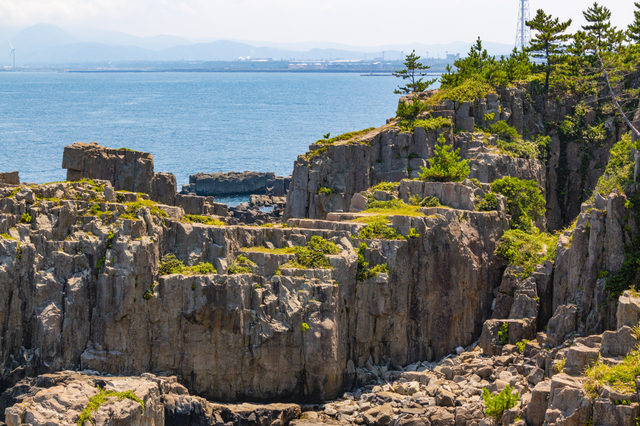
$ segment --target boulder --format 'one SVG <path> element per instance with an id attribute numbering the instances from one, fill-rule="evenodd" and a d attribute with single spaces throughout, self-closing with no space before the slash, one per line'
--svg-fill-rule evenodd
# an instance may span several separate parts
<path id="1" fill-rule="evenodd" d="M 638 342 L 631 328 L 627 326 L 624 326 L 615 332 L 609 331 L 604 332 L 602 336 L 602 345 L 600 350 L 603 356 L 608 357 L 623 357 L 636 348 L 638 344 Z"/>
<path id="2" fill-rule="evenodd" d="M 637 402 L 629 405 L 617 405 L 609 399 L 595 399 L 593 407 L 593 425 L 612 426 L 637 426 L 637 420 L 640 413 L 640 408 Z"/>
<path id="3" fill-rule="evenodd" d="M 631 290 L 626 290 L 620 297 L 618 301 L 617 316 L 617 330 L 624 326 L 633 327 L 637 326 L 640 322 L 640 294 Z"/>
<path id="4" fill-rule="evenodd" d="M 526 420 L 529 426 L 542 426 L 545 420 L 545 414 L 549 403 L 550 391 L 550 382 L 539 382 L 532 390 L 531 395 L 531 399 L 525 411 Z"/>
<path id="5" fill-rule="evenodd" d="M 574 305 L 561 305 L 556 310 L 553 316 L 549 321 L 547 328 L 547 344 L 554 346 L 559 345 L 569 333 L 576 330 L 577 307 Z"/>
<path id="6" fill-rule="evenodd" d="M 578 344 L 570 347 L 567 352 L 564 371 L 568 374 L 580 375 L 588 368 L 595 364 L 600 356 L 600 352 L 599 348 L 594 348 Z"/>
<path id="7" fill-rule="evenodd" d="M 6 172 L 0 173 L 0 184 L 9 185 L 20 185 L 19 174 L 18 170 L 13 172 Z"/>

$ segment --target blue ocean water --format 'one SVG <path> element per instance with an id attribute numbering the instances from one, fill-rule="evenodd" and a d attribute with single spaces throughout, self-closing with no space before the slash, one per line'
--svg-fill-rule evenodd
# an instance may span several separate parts
<path id="1" fill-rule="evenodd" d="M 296 156 L 307 151 L 309 145 L 329 132 L 334 136 L 346 132 L 381 125 L 395 113 L 399 96 L 392 93 L 399 81 L 393 77 L 364 77 L 357 74 L 288 73 L 16 73 L 0 73 L 0 171 L 19 170 L 21 181 L 40 183 L 65 179 L 66 173 L 61 167 L 63 148 L 70 143 L 95 141 L 105 146 L 116 148 L 124 147 L 153 153 L 156 171 L 175 173 L 179 185 L 188 183 L 188 176 L 197 172 L 242 171 L 272 171 L 279 175 L 290 175 Z"/>

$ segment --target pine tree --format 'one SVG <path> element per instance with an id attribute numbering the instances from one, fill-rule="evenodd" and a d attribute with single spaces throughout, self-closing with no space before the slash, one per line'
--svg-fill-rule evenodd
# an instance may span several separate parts
<path id="1" fill-rule="evenodd" d="M 462 160 L 459 155 L 459 149 L 453 150 L 452 146 L 448 144 L 443 136 L 439 136 L 438 143 L 435 148 L 435 152 L 433 158 L 429 159 L 429 168 L 422 168 L 422 172 L 420 175 L 420 179 L 428 181 L 443 182 L 456 182 L 464 180 L 469 176 L 470 172 L 469 160 Z"/>
<path id="2" fill-rule="evenodd" d="M 558 65 L 564 61 L 566 48 L 564 42 L 570 39 L 570 35 L 563 32 L 573 23 L 571 19 L 565 22 L 560 22 L 558 17 L 554 19 L 551 15 L 546 15 L 542 9 L 538 9 L 536 17 L 532 20 L 528 21 L 525 24 L 537 33 L 531 41 L 528 51 L 531 52 L 534 58 L 545 59 L 547 63 L 540 67 L 545 74 L 545 84 L 544 91 L 548 94 L 550 75 Z"/>
<path id="3" fill-rule="evenodd" d="M 638 10 L 634 11 L 634 15 L 635 19 L 629 26 L 627 34 L 630 40 L 636 43 L 636 44 L 640 44 L 640 2 L 633 2 Z"/>
<path id="4" fill-rule="evenodd" d="M 588 24 L 582 27 L 585 34 L 590 49 L 597 53 L 604 51 L 611 51 L 624 40 L 624 33 L 611 25 L 611 12 L 607 7 L 598 5 L 597 1 L 592 6 L 585 11 L 583 15 Z"/>
<path id="5" fill-rule="evenodd" d="M 394 72 L 393 75 L 404 80 L 409 78 L 411 82 L 404 86 L 400 86 L 393 92 L 398 94 L 422 92 L 438 80 L 434 79 L 425 81 L 421 78 L 415 79 L 427 75 L 420 71 L 429 69 L 430 67 L 419 62 L 420 56 L 415 55 L 415 50 L 413 50 L 411 54 L 407 55 L 404 63 L 405 69 L 401 71 Z"/>

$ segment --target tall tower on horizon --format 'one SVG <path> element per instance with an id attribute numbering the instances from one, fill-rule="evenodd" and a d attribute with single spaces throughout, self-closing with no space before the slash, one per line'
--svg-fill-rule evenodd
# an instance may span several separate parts
<path id="1" fill-rule="evenodd" d="M 519 7 L 516 39 L 515 46 L 521 48 L 525 47 L 531 40 L 531 33 L 530 28 L 526 27 L 526 23 L 530 18 L 529 0 L 519 0 Z"/>

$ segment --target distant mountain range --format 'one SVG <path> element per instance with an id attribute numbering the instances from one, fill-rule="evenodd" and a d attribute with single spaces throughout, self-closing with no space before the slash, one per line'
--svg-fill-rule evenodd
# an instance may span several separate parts
<path id="1" fill-rule="evenodd" d="M 38 24 L 21 30 L 11 29 L 0 30 L 0 66 L 10 66 L 9 52 L 11 43 L 16 48 L 16 62 L 17 66 L 60 66 L 66 64 L 78 64 L 143 61 L 234 61 L 240 58 L 270 58 L 276 60 L 310 60 L 332 59 L 363 60 L 383 57 L 387 60 L 399 60 L 413 49 L 423 57 L 446 57 L 446 53 L 466 55 L 472 43 L 458 42 L 447 44 L 429 44 L 417 43 L 404 45 L 366 46 L 354 46 L 325 42 L 295 42 L 289 43 L 203 39 L 189 39 L 167 35 L 160 35 L 152 37 L 139 37 L 116 31 L 106 31 L 87 28 L 78 28 L 67 31 L 53 24 Z M 492 55 L 509 54 L 514 46 L 507 44 L 486 42 L 485 46 Z"/>

